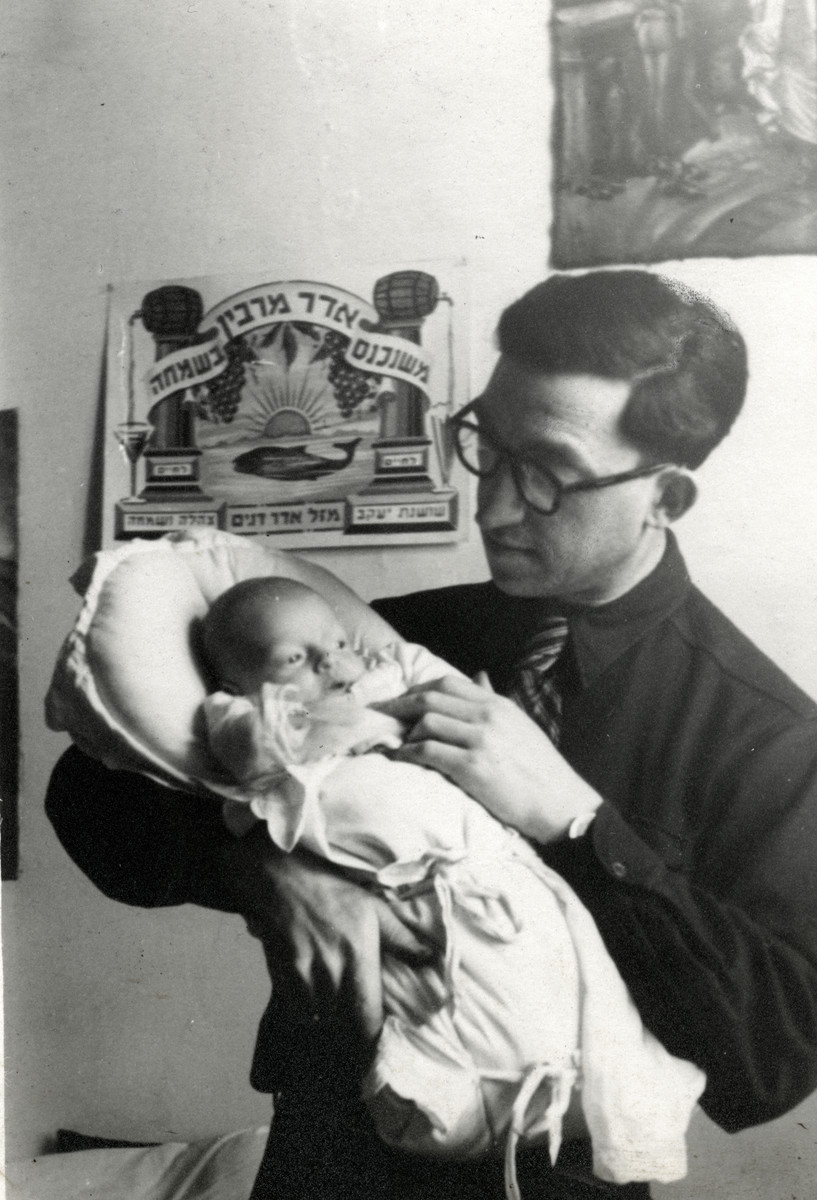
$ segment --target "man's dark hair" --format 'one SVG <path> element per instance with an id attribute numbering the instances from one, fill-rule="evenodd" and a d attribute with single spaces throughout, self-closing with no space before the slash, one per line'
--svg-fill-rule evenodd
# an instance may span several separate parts
<path id="1" fill-rule="evenodd" d="M 622 417 L 621 432 L 649 458 L 697 468 L 727 433 L 742 407 L 748 374 L 745 342 L 731 320 L 702 295 L 662 276 L 638 270 L 594 271 L 581 275 L 555 275 L 533 288 L 503 312 L 497 329 L 500 352 L 522 365 L 547 374 L 588 374 L 631 382 L 631 391 Z"/>

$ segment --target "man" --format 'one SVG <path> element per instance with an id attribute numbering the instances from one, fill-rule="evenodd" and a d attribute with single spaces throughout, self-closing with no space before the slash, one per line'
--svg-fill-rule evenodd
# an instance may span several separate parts
<path id="1" fill-rule="evenodd" d="M 395 710 L 414 724 L 402 757 L 443 771 L 500 818 L 534 841 L 544 861 L 563 875 L 589 908 L 648 1028 L 676 1055 L 693 1060 L 708 1073 L 702 1107 L 730 1132 L 781 1115 L 817 1087 L 817 803 L 817 709 L 691 585 L 670 527 L 696 500 L 692 472 L 728 431 L 742 404 L 746 381 L 745 346 L 730 322 L 700 298 L 646 272 L 624 271 L 551 278 L 506 310 L 499 324 L 500 359 L 482 395 L 453 421 L 459 457 L 479 478 L 477 516 L 493 581 L 382 601 L 375 607 L 407 638 L 424 643 L 475 681 L 448 678 L 393 702 Z M 305 858 L 278 859 L 261 833 L 237 842 L 223 834 L 216 811 L 203 823 L 200 802 L 91 762 L 72 749 L 56 767 L 48 799 L 49 814 L 70 854 L 105 892 L 126 902 L 149 905 L 190 901 L 246 914 L 263 937 L 276 987 L 260 1033 L 252 1081 L 259 1089 L 279 1092 L 273 1132 L 254 1196 L 500 1197 L 501 1169 L 492 1161 L 464 1164 L 416 1162 L 378 1146 L 356 1097 L 356 1083 L 381 1018 L 379 951 L 422 956 L 422 932 L 401 924 L 385 904 Z M 521 1155 L 522 1194 L 542 1200 L 650 1193 L 645 1185 L 613 1189 L 592 1177 L 587 1146 L 566 1145 L 553 1172 L 540 1152 Z M 525 646 L 563 624 L 569 633 L 554 666 L 532 667 Z"/>

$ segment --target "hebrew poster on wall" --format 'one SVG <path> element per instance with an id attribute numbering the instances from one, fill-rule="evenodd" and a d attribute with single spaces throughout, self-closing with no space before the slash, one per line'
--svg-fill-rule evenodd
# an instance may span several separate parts
<path id="1" fill-rule="evenodd" d="M 467 527 L 463 481 L 452 455 L 446 420 L 466 399 L 463 266 L 437 265 L 370 272 L 368 280 L 324 277 L 277 278 L 274 270 L 244 279 L 195 279 L 121 285 L 112 294 L 106 388 L 105 543 L 156 536 L 203 525 L 245 535 L 263 535 L 282 548 L 457 540 Z"/>
<path id="2" fill-rule="evenodd" d="M 552 28 L 555 89 L 553 264 L 561 269 L 611 263 L 643 263 L 704 256 L 737 257 L 768 254 L 817 253 L 817 37 L 815 0 L 554 0 Z"/>

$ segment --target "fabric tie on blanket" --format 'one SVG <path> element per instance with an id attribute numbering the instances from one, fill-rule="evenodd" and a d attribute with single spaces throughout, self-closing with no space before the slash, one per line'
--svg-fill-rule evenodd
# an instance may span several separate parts
<path id="1" fill-rule="evenodd" d="M 551 1164 L 555 1165 L 562 1139 L 563 1124 L 578 1077 L 579 1051 L 542 1037 L 543 1059 L 525 1052 L 515 1064 L 505 1069 L 471 1058 L 462 1041 L 475 1016 L 469 995 L 475 966 L 474 943 L 508 946 L 537 934 L 527 929 L 522 909 L 508 891 L 508 879 L 515 867 L 538 876 L 539 861 L 516 834 L 509 831 L 503 851 L 489 858 L 451 852 L 447 857 L 423 857 L 413 864 L 390 864 L 377 873 L 378 884 L 404 898 L 434 894 L 439 905 L 444 929 L 440 1010 L 432 1023 L 387 1016 L 378 1056 L 363 1086 L 379 1132 L 386 1141 L 422 1153 L 473 1155 L 485 1153 L 504 1140 L 506 1200 L 522 1200 L 516 1173 L 516 1150 L 520 1139 L 548 1142 Z M 502 997 L 496 994 L 495 1002 L 501 1009 Z M 504 879 L 505 888 L 492 881 Z"/>
<path id="2" fill-rule="evenodd" d="M 546 733 L 554 743 L 558 745 L 561 724 L 562 708 L 561 696 L 553 676 L 555 666 L 566 644 L 568 635 L 568 623 L 563 617 L 554 616 L 535 634 L 529 639 L 520 658 L 514 666 L 511 685 L 508 694 Z"/>
<path id="3" fill-rule="evenodd" d="M 544 1063 L 533 1066 L 529 1071 L 513 1104 L 510 1126 L 506 1143 L 504 1170 L 504 1180 L 507 1200 L 523 1200 L 517 1179 L 515 1159 L 517 1145 L 525 1130 L 525 1120 L 530 1104 L 538 1089 L 544 1084 L 549 1084 L 551 1098 L 544 1115 L 544 1127 L 548 1134 L 550 1164 L 555 1167 L 562 1141 L 562 1122 L 568 1108 L 573 1090 L 578 1078 L 578 1071 L 573 1063 L 567 1067 Z M 578 1051 L 574 1058 L 574 1063 L 579 1058 Z"/>
<path id="4" fill-rule="evenodd" d="M 486 887 L 475 873 L 473 862 L 456 861 L 452 862 L 438 862 L 433 874 L 434 888 L 441 907 L 444 925 L 448 932 L 444 957 L 444 975 L 451 1005 L 455 1006 L 459 979 L 461 954 L 459 940 L 456 936 L 457 923 L 455 913 L 464 924 L 477 930 L 484 939 L 500 942 L 512 942 L 518 935 L 521 928 L 510 901 L 499 889 Z"/>

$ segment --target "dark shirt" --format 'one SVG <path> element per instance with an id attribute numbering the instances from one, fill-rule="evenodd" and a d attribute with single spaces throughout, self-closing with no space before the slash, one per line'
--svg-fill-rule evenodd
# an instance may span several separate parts
<path id="1" fill-rule="evenodd" d="M 605 800 L 586 836 L 542 847 L 540 856 L 572 885 L 591 912 L 646 1024 L 671 1052 L 700 1064 L 709 1080 L 701 1105 L 722 1128 L 732 1131 L 780 1116 L 817 1086 L 817 707 L 692 585 L 673 537 L 658 568 L 634 590 L 603 607 L 569 611 L 570 643 L 560 678 L 563 695 L 562 754 Z M 469 675 L 484 667 L 500 691 L 521 641 L 553 607 L 542 601 L 513 600 L 490 583 L 448 588 L 380 602 L 374 606 L 406 639 L 422 643 Z"/>
<path id="2" fill-rule="evenodd" d="M 817 1085 L 817 707 L 692 586 L 673 538 L 659 567 L 630 593 L 602 607 L 572 611 L 569 647 L 559 669 L 564 701 L 561 752 L 605 800 L 586 836 L 541 848 L 542 858 L 564 876 L 588 906 L 646 1024 L 671 1052 L 699 1063 L 709 1079 L 701 1104 L 713 1120 L 731 1132 L 787 1112 Z M 163 788 L 138 775 L 111 772 L 71 748 L 55 767 L 47 799 L 47 811 L 66 850 L 97 885 L 116 900 L 147 906 L 192 902 L 233 912 L 233 904 L 217 867 L 216 847 L 227 835 L 220 823 L 219 806 Z M 406 638 L 421 643 L 469 675 L 485 668 L 500 691 L 526 634 L 550 611 L 547 602 L 511 599 L 489 583 L 441 589 L 377 602 L 374 607 Z M 254 1074 L 264 1056 L 263 1025 Z"/>

